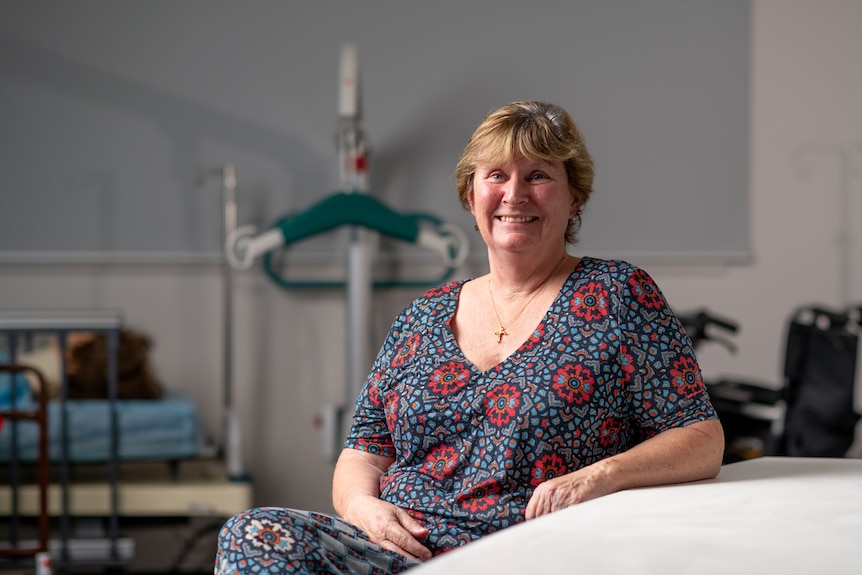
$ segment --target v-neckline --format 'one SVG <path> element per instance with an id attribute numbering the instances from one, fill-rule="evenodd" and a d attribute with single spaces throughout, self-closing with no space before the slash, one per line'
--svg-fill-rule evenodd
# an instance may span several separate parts
<path id="1" fill-rule="evenodd" d="M 525 346 L 531 339 L 536 330 L 543 325 L 547 325 L 549 312 L 558 304 L 560 299 L 566 291 L 569 284 L 582 267 L 586 258 L 581 257 L 575 266 L 569 273 L 558 292 L 543 314 L 541 318 L 529 335 L 519 346 L 497 363 L 483 370 L 478 367 L 464 352 L 461 345 L 452 329 L 452 323 L 459 305 L 464 285 L 477 278 L 466 279 L 461 281 L 454 292 L 451 300 L 448 319 L 445 323 L 447 334 L 451 339 L 460 357 L 471 369 L 480 374 L 487 374 L 496 371 L 522 353 Z"/>

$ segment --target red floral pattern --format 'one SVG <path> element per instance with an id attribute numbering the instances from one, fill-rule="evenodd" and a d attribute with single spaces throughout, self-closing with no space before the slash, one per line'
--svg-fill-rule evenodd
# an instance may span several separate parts
<path id="1" fill-rule="evenodd" d="M 415 354 L 417 346 L 421 340 L 421 336 L 417 333 L 409 337 L 404 345 L 399 349 L 398 353 L 394 358 L 392 364 L 397 367 L 403 365 L 408 362 L 411 357 Z"/>
<path id="2" fill-rule="evenodd" d="M 697 364 L 692 357 L 681 357 L 674 362 L 673 367 L 670 371 L 672 378 L 678 392 L 686 398 L 692 398 L 697 396 L 703 388 L 702 376 Z"/>
<path id="3" fill-rule="evenodd" d="M 639 303 L 648 309 L 661 309 L 664 304 L 664 300 L 659 290 L 651 278 L 643 270 L 636 270 L 631 276 L 628 281 L 634 295 Z"/>
<path id="4" fill-rule="evenodd" d="M 606 302 L 608 296 L 608 292 L 605 286 L 599 282 L 588 282 L 582 289 L 575 293 L 572 299 L 572 310 L 575 315 L 588 321 L 596 321 L 608 315 L 608 308 Z"/>
<path id="5" fill-rule="evenodd" d="M 434 371 L 431 375 L 429 388 L 433 391 L 441 395 L 448 395 L 464 387 L 469 382 L 470 372 L 462 363 L 450 362 L 448 364 Z"/>
<path id="6" fill-rule="evenodd" d="M 422 469 L 426 473 L 435 479 L 442 480 L 452 475 L 458 464 L 459 460 L 459 454 L 454 447 L 443 445 L 433 450 L 428 456 Z"/>
<path id="7" fill-rule="evenodd" d="M 520 393 L 518 389 L 511 385 L 505 384 L 489 391 L 487 395 L 487 412 L 490 423 L 496 427 L 503 427 L 509 423 L 517 416 L 520 403 Z"/>
<path id="8" fill-rule="evenodd" d="M 536 463 L 532 470 L 530 485 L 535 487 L 547 480 L 563 475 L 567 472 L 567 467 L 565 462 L 560 456 L 555 453 L 549 453 L 542 456 Z"/>
<path id="9" fill-rule="evenodd" d="M 598 436 L 600 445 L 604 447 L 611 447 L 618 444 L 622 439 L 623 425 L 622 421 L 615 417 L 610 417 L 601 423 Z"/>
<path id="10" fill-rule="evenodd" d="M 431 531 L 425 543 L 437 554 L 520 521 L 533 490 L 541 483 L 621 452 L 663 430 L 714 417 L 690 343 L 657 287 L 645 272 L 623 262 L 584 258 L 567 280 L 541 323 L 517 351 L 490 370 L 478 371 L 462 353 L 450 327 L 464 282 L 451 282 L 419 297 L 398 317 L 373 366 L 368 382 L 357 402 L 353 427 L 344 446 L 383 455 L 393 461 L 380 483 L 380 497 L 408 511 Z"/>
<path id="11" fill-rule="evenodd" d="M 501 487 L 499 483 L 487 481 L 473 486 L 467 489 L 465 493 L 459 495 L 457 499 L 461 507 L 470 513 L 479 514 L 488 510 L 494 507 L 499 499 L 499 495 Z"/>
<path id="12" fill-rule="evenodd" d="M 582 364 L 571 364 L 561 367 L 555 374 L 553 380 L 552 388 L 562 400 L 566 402 L 581 405 L 588 401 L 592 395 L 595 389 L 595 379 L 588 367 Z"/>

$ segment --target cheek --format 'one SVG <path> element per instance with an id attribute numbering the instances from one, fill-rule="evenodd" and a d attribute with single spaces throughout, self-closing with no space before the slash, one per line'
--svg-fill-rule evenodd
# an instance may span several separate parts
<path id="1" fill-rule="evenodd" d="M 487 189 L 474 187 L 469 197 L 469 205 L 471 214 L 475 217 L 480 217 L 488 211 L 492 202 Z"/>

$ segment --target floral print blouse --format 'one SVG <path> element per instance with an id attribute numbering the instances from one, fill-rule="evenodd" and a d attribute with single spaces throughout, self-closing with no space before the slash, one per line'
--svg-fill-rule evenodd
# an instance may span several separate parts
<path id="1" fill-rule="evenodd" d="M 405 309 L 394 322 L 356 404 L 354 422 L 344 446 L 395 459 L 380 481 L 380 498 L 403 508 L 431 531 L 425 543 L 436 554 L 524 520 L 524 511 L 533 490 L 542 482 L 617 454 L 664 430 L 715 417 L 690 341 L 653 280 L 645 271 L 621 261 L 583 258 L 567 279 L 544 318 L 517 351 L 490 370 L 480 371 L 465 358 L 450 328 L 464 281 L 454 281 L 430 290 Z"/>

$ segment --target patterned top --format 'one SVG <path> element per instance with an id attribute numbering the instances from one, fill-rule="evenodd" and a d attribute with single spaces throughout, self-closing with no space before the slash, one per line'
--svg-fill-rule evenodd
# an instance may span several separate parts
<path id="1" fill-rule="evenodd" d="M 689 340 L 649 274 L 625 262 L 584 258 L 568 277 L 562 289 L 531 337 L 513 354 L 488 371 L 478 371 L 462 353 L 450 327 L 464 280 L 447 283 L 421 295 L 395 320 L 358 401 L 346 447 L 395 458 L 380 482 L 381 498 L 403 508 L 431 531 L 425 543 L 435 555 L 523 520 L 525 508 L 534 488 L 540 483 L 621 452 L 664 430 L 715 417 Z"/>

